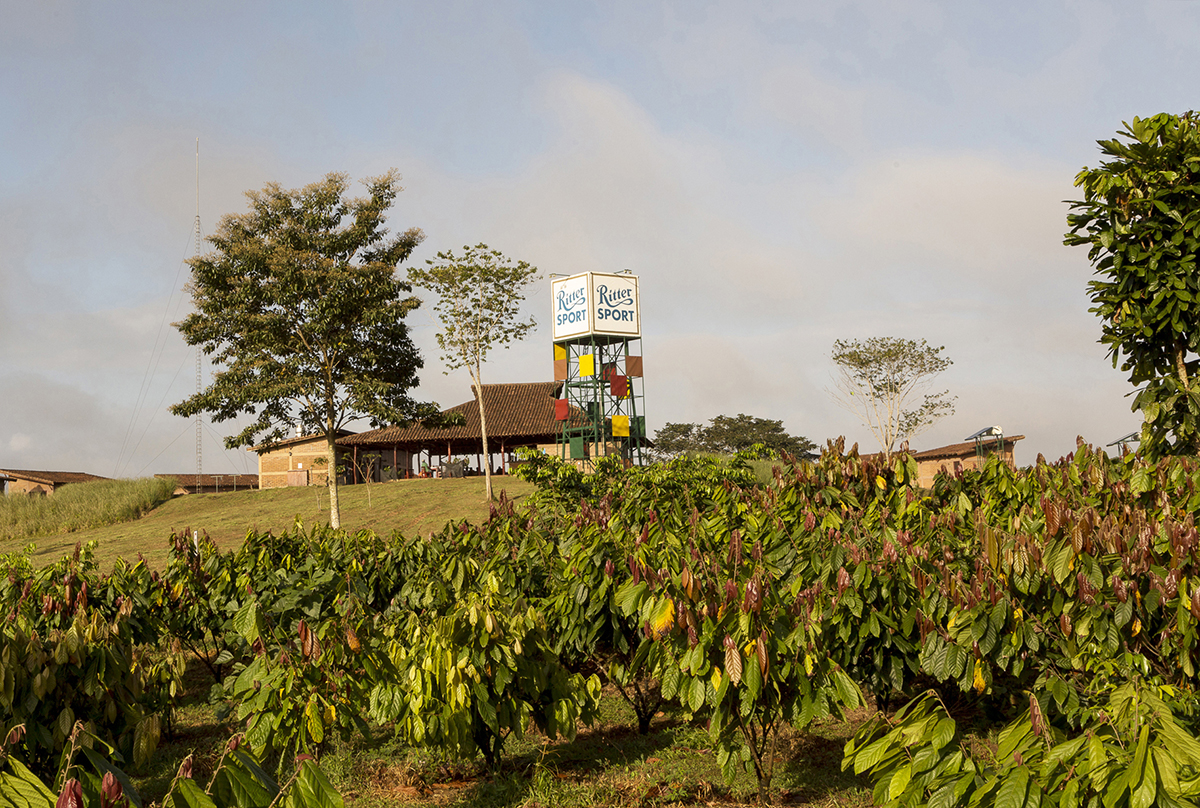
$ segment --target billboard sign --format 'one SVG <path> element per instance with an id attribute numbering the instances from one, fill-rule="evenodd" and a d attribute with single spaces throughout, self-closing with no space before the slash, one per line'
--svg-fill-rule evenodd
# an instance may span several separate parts
<path id="1" fill-rule="evenodd" d="M 630 274 L 583 273 L 578 275 L 553 280 L 551 285 L 554 317 L 552 330 L 554 342 L 590 334 L 640 338 L 640 314 L 637 277 Z"/>

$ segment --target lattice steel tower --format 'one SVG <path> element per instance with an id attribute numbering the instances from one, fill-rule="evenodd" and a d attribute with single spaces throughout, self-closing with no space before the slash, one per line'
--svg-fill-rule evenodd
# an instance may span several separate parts
<path id="1" fill-rule="evenodd" d="M 201 253 L 202 234 L 200 214 L 199 165 L 199 138 L 196 142 L 196 214 L 194 224 L 195 248 L 195 256 L 199 257 Z M 203 426 L 201 412 L 196 413 L 196 463 L 197 485 L 199 485 L 199 477 L 202 473 L 202 446 Z M 198 395 L 202 391 L 203 387 L 202 360 L 202 351 L 200 345 L 196 345 L 196 391 Z"/>
<path id="2" fill-rule="evenodd" d="M 562 457 L 589 467 L 599 457 L 617 455 L 628 463 L 642 464 L 646 438 L 638 286 L 638 278 L 627 271 L 617 274 L 588 273 L 552 279 L 554 362 L 555 380 L 562 383 L 555 411 L 560 427 L 559 450 Z"/>

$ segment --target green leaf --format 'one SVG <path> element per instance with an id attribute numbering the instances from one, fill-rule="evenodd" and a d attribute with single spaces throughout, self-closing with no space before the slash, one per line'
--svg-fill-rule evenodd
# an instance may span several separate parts
<path id="1" fill-rule="evenodd" d="M 668 701 L 674 699 L 679 691 L 679 686 L 681 677 L 681 673 L 678 667 L 672 663 L 668 663 L 662 675 L 660 691 L 664 699 Z"/>
<path id="2" fill-rule="evenodd" d="M 911 765 L 905 765 L 896 771 L 891 780 L 888 789 L 888 799 L 895 802 L 905 791 L 910 781 L 912 774 Z"/>
<path id="3" fill-rule="evenodd" d="M 10 756 L 6 762 L 12 773 L 0 772 L 0 798 L 7 798 L 15 808 L 55 808 L 56 796 L 27 768 L 19 761 Z"/>
<path id="4" fill-rule="evenodd" d="M 760 666 L 752 660 L 751 663 L 744 666 L 743 673 L 743 681 L 746 687 L 747 695 L 743 695 L 743 700 L 752 702 L 758 698 L 762 685 L 762 676 Z"/>
<path id="5" fill-rule="evenodd" d="M 1149 808 L 1154 804 L 1157 776 L 1152 755 L 1148 754 L 1149 726 L 1143 726 L 1139 738 L 1138 744 L 1131 762 L 1130 783 L 1132 793 L 1131 808 Z"/>
<path id="6" fill-rule="evenodd" d="M 1162 790 L 1174 798 L 1180 798 L 1182 794 L 1176 771 L 1176 763 L 1166 748 L 1156 746 L 1151 749 L 1151 753 L 1154 758 L 1155 767 L 1162 785 Z"/>
<path id="7" fill-rule="evenodd" d="M 834 669 L 831 674 L 838 701 L 843 708 L 850 709 L 856 708 L 862 704 L 861 694 L 858 687 L 854 683 L 841 669 Z"/>
<path id="8" fill-rule="evenodd" d="M 318 765 L 313 760 L 306 760 L 301 764 L 301 769 L 288 791 L 283 803 L 286 808 L 344 808 L 343 798 L 334 788 Z"/>
<path id="9" fill-rule="evenodd" d="M 1012 770 L 1003 778 L 996 797 L 995 808 L 1023 808 L 1026 802 L 1026 794 L 1029 783 L 1029 773 L 1027 767 L 1019 766 Z"/>
<path id="10" fill-rule="evenodd" d="M 704 704 L 706 690 L 704 681 L 702 677 L 692 678 L 689 699 L 689 706 L 692 713 L 697 713 Z"/>
<path id="11" fill-rule="evenodd" d="M 941 749 L 951 742 L 956 732 L 956 722 L 952 719 L 947 717 L 939 720 L 930 736 L 930 743 L 935 750 Z"/>
<path id="12" fill-rule="evenodd" d="M 271 717 L 265 713 L 260 713 L 252 719 L 252 722 L 246 733 L 246 739 L 256 753 L 265 752 L 269 747 L 273 730 Z"/>
<path id="13" fill-rule="evenodd" d="M 1062 764 L 1076 756 L 1081 750 L 1089 737 L 1085 735 L 1080 735 L 1068 741 L 1056 745 L 1050 749 L 1046 756 L 1046 764 L 1051 767 L 1057 765 Z"/>
<path id="14" fill-rule="evenodd" d="M 257 600 L 250 600 L 238 610 L 233 619 L 234 628 L 249 644 L 260 638 L 263 627 L 263 621 L 261 607 Z"/>
<path id="15" fill-rule="evenodd" d="M 643 581 L 635 584 L 631 579 L 625 582 L 617 592 L 614 599 L 616 604 L 623 614 L 630 615 L 637 611 L 643 598 L 648 591 L 648 584 Z"/>
<path id="16" fill-rule="evenodd" d="M 207 790 L 217 802 L 224 806 L 238 806 L 238 808 L 268 808 L 278 793 L 278 788 L 274 780 L 261 769 L 256 762 L 240 749 L 236 749 L 227 754 L 221 767 L 214 775 Z"/>
<path id="17" fill-rule="evenodd" d="M 161 723 L 158 714 L 152 714 L 143 717 L 135 727 L 133 746 L 134 765 L 140 767 L 148 763 L 157 747 L 160 737 Z"/>
<path id="18" fill-rule="evenodd" d="M 1132 493 L 1136 495 L 1149 491 L 1153 488 L 1153 482 L 1147 466 L 1141 466 L 1135 470 L 1130 479 L 1130 488 Z"/>
<path id="19" fill-rule="evenodd" d="M 893 739 L 890 734 L 872 742 L 854 756 L 854 771 L 857 776 L 876 766 L 893 745 Z"/>
<path id="20" fill-rule="evenodd" d="M 163 805 L 173 808 L 219 808 L 208 795 L 202 791 L 195 781 L 190 778 L 180 778 L 174 782 L 169 796 Z"/>

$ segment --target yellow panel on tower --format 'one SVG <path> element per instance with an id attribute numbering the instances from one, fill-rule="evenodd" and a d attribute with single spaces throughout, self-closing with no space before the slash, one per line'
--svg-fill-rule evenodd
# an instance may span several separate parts
<path id="1" fill-rule="evenodd" d="M 567 360 L 567 351 L 566 347 L 555 343 L 554 348 L 554 361 Z"/>
<path id="2" fill-rule="evenodd" d="M 612 433 L 614 437 L 629 437 L 630 420 L 628 415 L 612 415 Z"/>
<path id="3" fill-rule="evenodd" d="M 579 357 L 579 373 L 580 377 L 590 377 L 595 375 L 595 358 L 593 354 L 584 354 Z"/>

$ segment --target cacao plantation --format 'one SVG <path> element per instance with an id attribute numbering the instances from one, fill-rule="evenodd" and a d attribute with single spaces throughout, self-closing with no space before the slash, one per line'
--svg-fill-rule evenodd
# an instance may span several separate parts
<path id="1" fill-rule="evenodd" d="M 251 532 L 237 550 L 225 551 L 187 529 L 175 533 L 161 574 L 137 559 L 102 574 L 85 548 L 49 567 L 36 568 L 23 552 L 1 558 L 0 700 L 6 719 L 0 800 L 14 788 L 50 800 L 78 792 L 116 806 L 131 793 L 119 777 L 145 766 L 172 729 L 185 664 L 197 661 L 234 739 L 206 790 L 181 770 L 169 797 L 174 805 L 269 804 L 284 791 L 333 797 L 318 763 L 334 742 L 389 733 L 406 745 L 501 765 L 507 741 L 535 728 L 547 738 L 569 740 L 595 719 L 602 686 L 629 702 L 642 733 L 665 706 L 707 728 L 714 755 L 726 776 L 752 772 L 760 801 L 771 802 L 781 728 L 797 731 L 872 703 L 879 710 L 846 745 L 843 767 L 870 778 L 877 804 L 924 806 L 1104 806 L 1195 805 L 1200 798 L 1200 703 L 1196 696 L 1200 625 L 1200 465 L 1190 458 L 1110 457 L 1081 443 L 1070 457 L 1015 470 L 992 458 L 980 470 L 945 472 L 923 490 L 912 458 L 898 453 L 887 462 L 830 444 L 816 461 L 779 462 L 770 481 L 759 482 L 745 460 L 686 457 L 639 469 L 606 464 L 590 477 L 551 457 L 531 457 L 522 472 L 541 486 L 521 507 L 501 497 L 486 524 L 453 523 L 428 538 L 295 527 L 277 534 Z"/>

